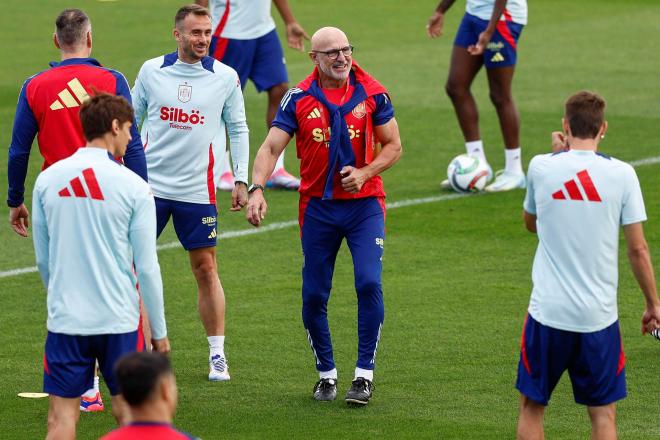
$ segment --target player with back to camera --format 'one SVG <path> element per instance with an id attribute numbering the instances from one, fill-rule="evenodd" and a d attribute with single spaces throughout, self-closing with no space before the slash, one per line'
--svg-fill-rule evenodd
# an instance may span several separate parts
<path id="1" fill-rule="evenodd" d="M 246 86 L 248 78 L 253 82 L 258 92 L 266 91 L 268 96 L 266 116 L 266 124 L 269 129 L 276 114 L 280 102 L 289 87 L 284 55 L 271 14 L 271 3 L 275 4 L 285 24 L 289 47 L 304 52 L 304 39 L 310 39 L 295 19 L 287 0 L 254 0 L 249 2 L 241 0 L 196 0 L 197 4 L 210 8 L 213 24 L 213 37 L 209 52 L 211 56 L 235 69 L 240 77 L 242 89 Z M 278 159 L 274 170 L 267 182 L 268 187 L 296 190 L 300 187 L 300 180 L 286 171 L 284 167 L 284 153 Z M 232 190 L 234 183 L 227 154 L 221 158 L 221 175 L 219 188 L 223 190 Z"/>
<path id="2" fill-rule="evenodd" d="M 195 439 L 190 435 L 173 429 L 172 422 L 177 406 L 178 396 L 176 382 L 169 359 L 160 353 L 133 353 L 120 358 L 115 367 L 115 373 L 121 394 L 127 405 L 130 416 L 130 423 L 113 431 L 100 439 L 103 440 L 176 440 Z"/>
<path id="3" fill-rule="evenodd" d="M 56 17 L 53 43 L 60 53 L 61 62 L 50 62 L 51 68 L 28 78 L 23 85 L 18 100 L 8 159 L 8 196 L 7 203 L 10 208 L 9 222 L 14 231 L 27 238 L 29 213 L 24 203 L 24 195 L 30 150 L 35 136 L 38 140 L 39 149 L 44 159 L 42 170 L 71 155 L 86 144 L 79 117 L 80 105 L 96 90 L 122 96 L 131 102 L 130 89 L 125 78 L 120 72 L 103 67 L 96 59 L 92 58 L 92 28 L 90 18 L 80 9 L 65 9 Z M 137 128 L 133 126 L 129 145 L 123 160 L 127 167 L 147 181 L 147 171 L 144 152 Z M 98 375 L 92 387 L 82 395 L 80 405 L 82 411 L 101 411 L 104 407 L 99 389 Z M 148 338 L 148 328 L 144 329 Z"/>
<path id="4" fill-rule="evenodd" d="M 151 186 L 155 195 L 157 218 L 157 234 L 160 235 L 171 217 L 179 240 L 188 253 L 191 267 L 198 286 L 198 310 L 207 335 L 209 347 L 209 381 L 225 381 L 230 379 L 224 348 L 225 332 L 225 295 L 218 275 L 216 257 L 217 225 L 216 189 L 219 175 L 217 157 L 224 153 L 227 132 L 229 138 L 237 182 L 232 193 L 231 211 L 240 211 L 247 201 L 247 187 L 249 148 L 248 130 L 239 79 L 235 71 L 207 55 L 211 37 L 211 20 L 208 10 L 198 5 L 187 5 L 180 8 L 175 15 L 173 35 L 178 46 L 175 52 L 146 61 L 141 68 L 132 91 L 137 120 L 143 123 L 142 132 Z"/>
<path id="5" fill-rule="evenodd" d="M 472 83 L 482 66 L 486 68 L 490 98 L 497 112 L 505 148 L 505 168 L 485 190 L 489 192 L 499 192 L 525 187 L 525 177 L 522 167 L 521 151 L 519 135 L 520 125 L 519 115 L 512 94 L 512 83 L 517 57 L 517 42 L 523 27 L 527 22 L 527 0 L 467 0 L 466 11 L 456 35 L 452 52 L 448 77 L 445 87 L 446 92 L 452 101 L 464 138 L 467 153 L 486 161 L 485 153 L 478 123 L 478 108 L 470 89 Z M 429 37 L 434 38 L 442 36 L 445 12 L 451 7 L 455 0 L 441 0 L 426 26 Z M 447 179 L 440 184 L 443 189 L 448 189 L 450 185 Z"/>
<path id="6" fill-rule="evenodd" d="M 524 221 L 528 230 L 538 235 L 539 243 L 532 270 L 533 288 L 523 332 L 516 387 L 521 393 L 518 439 L 543 439 L 543 412 L 564 370 L 568 370 L 576 403 L 586 405 L 592 426 L 592 439 L 616 439 L 616 402 L 626 397 L 625 358 L 619 326 L 617 304 L 619 227 L 623 226 L 630 265 L 646 301 L 641 328 L 642 334 L 660 327 L 660 302 L 657 296 L 654 273 L 642 224 L 646 219 L 645 207 L 636 173 L 630 165 L 600 153 L 598 147 L 608 128 L 604 118 L 605 102 L 599 95 L 583 91 L 572 96 L 566 101 L 562 132 L 552 133 L 553 153 L 535 156 L 529 164 L 527 192 L 524 203 Z"/>
<path id="7" fill-rule="evenodd" d="M 48 318 L 44 360 L 44 391 L 49 393 L 48 432 L 47 439 L 74 439 L 79 413 L 80 396 L 93 382 L 96 358 L 112 397 L 113 414 L 120 424 L 126 422 L 126 414 L 112 369 L 116 361 L 124 354 L 144 349 L 144 342 L 138 334 L 140 307 L 135 287 L 138 281 L 151 324 L 154 350 L 167 353 L 170 349 L 165 323 L 161 275 L 156 253 L 155 206 L 149 185 L 133 172 L 112 160 L 109 156 L 122 157 L 131 138 L 133 111 L 128 101 L 121 97 L 100 93 L 81 104 L 80 117 L 87 144 L 71 156 L 52 165 L 38 176 L 33 193 L 33 236 L 37 266 L 47 291 Z"/>
<path id="8" fill-rule="evenodd" d="M 358 303 L 358 355 L 353 382 L 344 399 L 349 403 L 366 405 L 372 396 L 375 358 L 384 318 L 384 309 L 381 277 L 385 229 L 385 194 L 380 174 L 399 160 L 402 150 L 398 127 L 387 90 L 353 61 L 353 49 L 343 31 L 332 27 L 323 27 L 312 36 L 310 58 L 315 66 L 311 75 L 286 93 L 272 126 L 255 159 L 246 219 L 254 226 L 260 226 L 267 211 L 263 188 L 279 156 L 295 133 L 297 151 L 301 161 L 300 211 L 299 216 L 303 254 L 302 317 L 319 375 L 313 394 L 314 399 L 321 401 L 335 400 L 337 391 L 337 377 L 327 316 L 327 304 L 330 293 L 336 257 L 344 237 L 352 254 Z M 383 145 L 378 155 L 378 142 Z"/>

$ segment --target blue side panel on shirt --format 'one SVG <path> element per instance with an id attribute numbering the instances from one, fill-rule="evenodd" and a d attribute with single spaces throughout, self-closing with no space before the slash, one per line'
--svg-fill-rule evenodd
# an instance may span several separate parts
<path id="1" fill-rule="evenodd" d="M 24 185 L 27 173 L 28 163 L 31 146 L 38 131 L 38 124 L 31 108 L 27 100 L 26 91 L 29 83 L 36 75 L 25 81 L 19 96 L 14 123 L 11 143 L 9 148 L 8 167 L 8 179 L 9 185 L 7 202 L 9 206 L 14 207 L 20 206 L 24 199 L 23 195 L 25 190 Z"/>
<path id="2" fill-rule="evenodd" d="M 132 122 L 131 133 L 132 138 L 128 145 L 124 158 L 124 162 L 127 167 L 140 176 L 143 180 L 148 181 L 147 167 L 143 144 L 139 133 L 137 129 L 137 125 L 135 117 Z M 106 69 L 116 78 L 116 95 L 124 97 L 128 102 L 132 104 L 132 100 L 129 86 L 124 76 L 120 73 L 111 69 Z"/>

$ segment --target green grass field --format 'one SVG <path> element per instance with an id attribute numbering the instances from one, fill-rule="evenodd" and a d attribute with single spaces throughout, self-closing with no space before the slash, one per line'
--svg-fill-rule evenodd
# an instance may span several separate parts
<path id="1" fill-rule="evenodd" d="M 367 408 L 349 409 L 342 400 L 322 405 L 311 400 L 311 389 L 317 378 L 300 317 L 300 245 L 296 225 L 218 242 L 219 269 L 227 297 L 227 350 L 233 379 L 229 383 L 211 384 L 206 379 L 207 342 L 196 312 L 196 289 L 185 252 L 177 247 L 159 252 L 165 290 L 166 313 L 180 395 L 176 426 L 206 439 L 245 438 L 394 438 L 502 439 L 515 437 L 518 395 L 514 387 L 519 349 L 519 339 L 531 287 L 530 272 L 537 239 L 523 229 L 521 217 L 523 190 L 503 194 L 443 199 L 404 206 L 388 211 L 384 279 L 386 316 L 372 401 Z M 660 19 L 660 3 L 655 0 L 530 0 L 530 20 L 521 37 L 514 91 L 521 115 L 524 162 L 549 149 L 549 132 L 560 128 L 563 102 L 570 93 L 585 88 L 602 93 L 608 101 L 609 131 L 601 150 L 629 162 L 659 156 L 658 129 L 660 122 L 659 58 L 653 48 Z M 450 102 L 443 92 L 452 40 L 465 4 L 457 1 L 447 18 L 445 36 L 438 41 L 426 38 L 424 26 L 436 2 L 376 0 L 322 2 L 290 0 L 298 19 L 310 34 L 324 24 L 344 28 L 355 48 L 355 59 L 390 89 L 402 136 L 404 156 L 384 177 L 389 203 L 439 196 L 439 183 L 451 158 L 463 151 L 463 142 Z M 9 439 L 44 438 L 48 400 L 20 400 L 15 393 L 41 390 L 46 311 L 44 289 L 36 273 L 0 277 L 0 437 Z M 171 19 L 180 3 L 170 0 L 119 1 L 76 1 L 91 16 L 94 28 L 94 55 L 104 64 L 125 72 L 131 86 L 142 61 L 174 50 Z M 54 18 L 70 1 L 7 0 L 0 35 L 4 48 L 0 63 L 0 145 L 9 145 L 16 100 L 23 80 L 59 57 L 51 42 Z M 643 299 L 621 252 L 619 311 L 627 356 L 629 397 L 619 405 L 619 432 L 622 439 L 660 439 L 658 399 L 660 342 L 638 335 Z M 350 256 L 344 247 L 339 255 L 329 311 L 342 397 L 349 385 L 357 351 L 356 305 Z M 565 377 L 557 388 L 545 418 L 548 439 L 585 439 L 590 433 L 585 409 L 574 404 L 569 382 Z M 34 266 L 32 242 L 15 235 L 6 223 L 8 209 L 0 207 L 0 272 Z M 637 166 L 650 218 L 645 231 L 655 260 L 660 261 L 659 164 Z M 473 88 L 481 109 L 481 128 L 491 166 L 501 168 L 504 162 L 498 123 L 481 73 Z M 265 98 L 248 85 L 245 96 L 253 155 L 265 135 Z M 297 219 L 297 193 L 267 192 L 271 210 L 265 226 Z M 109 410 L 102 414 L 83 414 L 77 431 L 82 439 L 96 438 L 115 427 Z M 250 229 L 242 214 L 229 213 L 229 195 L 222 193 L 221 232 Z M 304 78 L 312 67 L 306 55 L 285 50 L 292 84 Z M 34 151 L 27 186 L 30 191 L 42 160 Z M 6 152 L 0 155 L 1 193 L 6 194 Z M 158 242 L 165 245 L 176 239 L 170 226 Z M 293 147 L 286 155 L 289 169 L 298 170 Z"/>

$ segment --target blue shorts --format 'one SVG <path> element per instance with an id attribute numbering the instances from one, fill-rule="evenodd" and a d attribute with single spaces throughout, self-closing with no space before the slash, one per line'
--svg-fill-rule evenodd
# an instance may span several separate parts
<path id="1" fill-rule="evenodd" d="M 123 355 L 137 351 L 142 351 L 145 342 L 139 340 L 139 334 L 137 330 L 129 333 L 80 336 L 48 332 L 45 346 L 44 365 L 44 392 L 57 396 L 67 398 L 79 397 L 86 391 L 92 387 L 95 374 L 96 359 L 98 361 L 100 370 L 112 396 L 118 395 L 119 391 L 113 370 L 115 364 Z"/>
<path id="2" fill-rule="evenodd" d="M 603 330 L 591 333 L 579 333 L 555 329 L 541 324 L 528 315 L 523 330 L 521 345 L 521 350 L 516 387 L 523 395 L 540 404 L 547 405 L 553 391 L 564 371 L 568 370 L 576 403 L 591 406 L 602 406 L 626 398 L 625 359 L 618 321 Z"/>
<path id="3" fill-rule="evenodd" d="M 510 21 L 504 21 L 500 20 L 494 33 L 483 54 L 483 63 L 486 68 L 508 67 L 516 64 L 517 58 L 517 44 L 523 25 Z M 478 41 L 479 35 L 488 27 L 488 21 L 466 13 L 463 18 L 459 27 L 455 38 L 454 45 L 466 48 L 474 44 Z"/>
<path id="4" fill-rule="evenodd" d="M 157 221 L 157 234 L 159 237 L 167 224 L 171 215 L 176 234 L 184 249 L 188 251 L 199 248 L 215 246 L 217 241 L 217 208 L 215 204 L 200 204 L 176 201 L 155 197 Z"/>
<path id="5" fill-rule="evenodd" d="M 272 31 L 261 37 L 255 39 L 243 40 L 228 39 L 213 37 L 209 51 L 211 55 L 223 63 L 228 65 L 236 70 L 239 76 L 242 88 L 246 85 L 248 79 L 252 80 L 258 92 L 262 92 L 282 83 L 288 83 L 288 77 L 285 64 L 284 54 L 276 30 Z"/>

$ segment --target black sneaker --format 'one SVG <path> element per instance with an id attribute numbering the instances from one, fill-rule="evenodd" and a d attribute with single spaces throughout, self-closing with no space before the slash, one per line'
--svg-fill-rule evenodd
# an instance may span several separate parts
<path id="1" fill-rule="evenodd" d="M 321 379 L 315 384 L 313 392 L 313 398 L 318 401 L 331 401 L 336 399 L 337 391 L 337 380 L 330 378 L 324 378 L 326 379 Z"/>
<path id="2" fill-rule="evenodd" d="M 353 381 L 351 387 L 346 394 L 345 401 L 350 404 L 366 405 L 369 401 L 372 396 L 373 384 L 371 381 L 361 377 L 359 377 Z"/>

